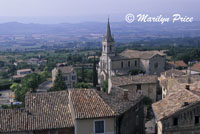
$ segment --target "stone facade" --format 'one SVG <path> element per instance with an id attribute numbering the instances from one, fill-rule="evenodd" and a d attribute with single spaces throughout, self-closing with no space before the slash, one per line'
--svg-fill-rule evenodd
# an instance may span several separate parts
<path id="1" fill-rule="evenodd" d="M 154 102 L 156 102 L 157 98 L 157 92 L 158 80 L 156 75 L 140 75 L 136 76 L 117 76 L 109 78 L 108 83 L 108 93 L 110 93 L 113 86 L 114 87 L 118 87 L 129 90 L 127 91 L 133 96 L 138 96 L 143 95 L 150 98 Z"/>
<path id="2" fill-rule="evenodd" d="M 142 101 L 130 109 L 125 113 L 121 115 L 118 117 L 117 118 L 117 126 L 118 126 L 117 130 L 117 134 L 142 134 L 146 133 L 143 131 L 145 130 L 144 125 L 140 125 L 143 124 L 144 124 L 144 105 Z"/>
<path id="3" fill-rule="evenodd" d="M 56 76 L 58 72 L 59 68 L 61 70 L 62 74 L 63 77 L 68 88 L 72 88 L 75 83 L 77 83 L 77 75 L 75 69 L 71 66 L 63 66 L 61 67 L 57 67 L 52 70 L 52 82 L 54 82 L 56 78 Z"/>
<path id="4" fill-rule="evenodd" d="M 161 121 L 160 126 L 157 128 L 160 128 L 162 123 L 162 129 L 161 133 L 158 129 L 158 132 L 161 134 L 199 134 L 200 132 L 200 103 L 198 103 L 183 111 L 177 113 L 172 116 Z"/>

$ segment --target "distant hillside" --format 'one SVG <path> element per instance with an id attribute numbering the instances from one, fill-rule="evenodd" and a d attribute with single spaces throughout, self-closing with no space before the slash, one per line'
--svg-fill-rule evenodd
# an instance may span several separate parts
<path id="1" fill-rule="evenodd" d="M 177 23 L 173 24 L 171 23 L 167 23 L 162 25 L 157 23 L 134 23 L 130 24 L 123 22 L 111 22 L 111 26 L 112 32 L 117 40 L 125 41 L 130 40 L 135 40 L 149 38 L 162 38 L 189 37 L 195 37 L 200 36 L 200 22 L 186 23 Z M 68 23 L 56 24 L 24 24 L 15 22 L 12 22 L 8 23 L 0 24 L 0 35 L 16 35 L 21 34 L 25 35 L 36 34 L 53 34 L 58 35 L 81 36 L 86 36 L 86 37 L 93 34 L 101 35 L 105 33 L 106 27 L 106 23 L 90 22 L 81 23 L 73 24 Z"/>

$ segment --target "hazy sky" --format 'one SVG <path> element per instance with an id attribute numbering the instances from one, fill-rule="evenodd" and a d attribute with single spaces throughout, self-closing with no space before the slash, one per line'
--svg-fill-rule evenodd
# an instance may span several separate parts
<path id="1" fill-rule="evenodd" d="M 99 21 L 109 15 L 115 21 L 123 21 L 125 13 L 145 13 L 157 15 L 163 14 L 167 14 L 180 13 L 184 15 L 193 16 L 199 21 L 200 15 L 199 16 L 200 10 L 199 6 L 200 4 L 200 0 L 0 0 L 0 22 L 11 21 L 15 21 L 34 22 L 45 20 L 54 23 L 58 23 L 64 21 L 69 21 L 69 22 L 73 20 L 77 22 L 88 21 Z M 51 18 L 57 18 L 54 20 Z"/>

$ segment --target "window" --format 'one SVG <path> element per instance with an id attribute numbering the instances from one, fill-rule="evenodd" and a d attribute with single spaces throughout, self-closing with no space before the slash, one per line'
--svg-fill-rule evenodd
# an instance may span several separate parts
<path id="1" fill-rule="evenodd" d="M 69 79 L 68 78 L 66 75 L 64 78 L 65 81 Z"/>
<path id="2" fill-rule="evenodd" d="M 178 125 L 178 118 L 174 118 L 173 121 L 173 125 L 176 126 Z"/>
<path id="3" fill-rule="evenodd" d="M 76 78 L 76 76 L 72 76 L 72 80 L 75 80 Z"/>
<path id="4" fill-rule="evenodd" d="M 110 51 L 112 51 L 112 46 L 110 44 Z"/>
<path id="5" fill-rule="evenodd" d="M 137 84 L 137 89 L 141 90 L 139 89 L 141 89 L 141 84 Z"/>
<path id="6" fill-rule="evenodd" d="M 195 124 L 199 124 L 199 116 L 195 116 Z"/>
<path id="7" fill-rule="evenodd" d="M 135 61 L 135 66 L 137 66 L 137 61 Z"/>
<path id="8" fill-rule="evenodd" d="M 158 63 L 155 63 L 154 66 L 155 69 L 159 68 L 158 67 Z"/>
<path id="9" fill-rule="evenodd" d="M 121 68 L 123 68 L 123 62 L 121 62 Z"/>
<path id="10" fill-rule="evenodd" d="M 105 45 L 103 47 L 105 52 Z"/>
<path id="11" fill-rule="evenodd" d="M 130 61 L 128 61 L 128 67 L 130 67 Z"/>
<path id="12" fill-rule="evenodd" d="M 104 129 L 105 125 L 104 127 L 104 121 L 95 121 L 95 134 L 99 134 L 104 133 L 105 127 Z"/>
<path id="13" fill-rule="evenodd" d="M 57 134 L 57 131 L 55 130 L 51 130 L 50 129 L 49 134 Z"/>

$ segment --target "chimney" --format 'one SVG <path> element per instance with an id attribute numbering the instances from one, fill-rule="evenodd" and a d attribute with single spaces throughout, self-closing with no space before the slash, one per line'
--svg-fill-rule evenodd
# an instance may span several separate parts
<path id="1" fill-rule="evenodd" d="M 34 92 L 33 88 L 30 88 L 30 93 L 33 93 Z"/>
<path id="2" fill-rule="evenodd" d="M 185 89 L 190 90 L 190 85 L 185 85 Z"/>
<path id="3" fill-rule="evenodd" d="M 128 89 L 123 89 L 124 95 L 124 100 L 128 100 Z"/>

